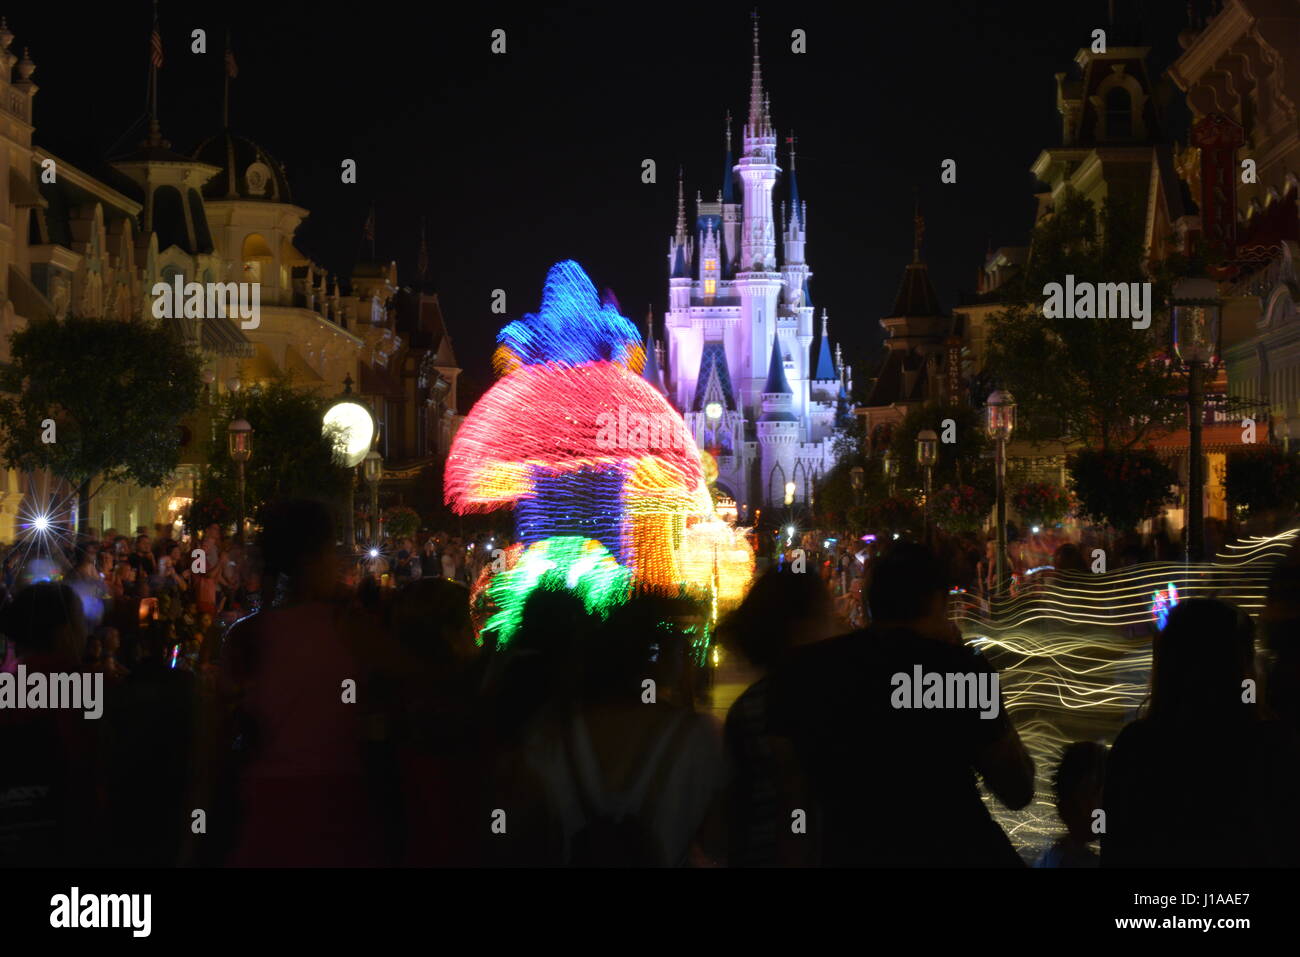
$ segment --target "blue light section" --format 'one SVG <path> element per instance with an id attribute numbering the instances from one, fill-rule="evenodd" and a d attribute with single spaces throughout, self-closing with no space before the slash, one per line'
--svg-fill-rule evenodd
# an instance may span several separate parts
<path id="1" fill-rule="evenodd" d="M 499 344 L 508 347 L 523 364 L 559 363 L 572 366 L 606 359 L 628 364 L 632 351 L 643 342 L 636 326 L 618 312 L 617 303 L 601 301 L 589 277 L 575 261 L 567 260 L 553 266 L 548 273 L 539 312 L 527 314 L 503 328 L 496 338 Z"/>

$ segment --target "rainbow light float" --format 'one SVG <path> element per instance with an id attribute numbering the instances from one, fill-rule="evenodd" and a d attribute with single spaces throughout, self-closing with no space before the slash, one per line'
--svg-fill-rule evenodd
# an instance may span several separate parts
<path id="1" fill-rule="evenodd" d="M 739 600 L 753 575 L 753 554 L 742 532 L 716 518 L 699 451 L 680 416 L 657 389 L 639 375 L 646 354 L 639 332 L 610 298 L 603 302 L 579 264 L 564 260 L 549 270 L 539 311 L 512 322 L 500 331 L 493 363 L 500 378 L 470 411 L 452 443 L 445 470 L 445 501 L 459 514 L 514 507 L 518 543 L 476 588 L 495 609 L 483 627 L 505 645 L 517 630 L 526 595 L 547 581 L 579 593 L 591 612 L 603 614 L 638 591 L 698 598 L 716 608 Z"/>

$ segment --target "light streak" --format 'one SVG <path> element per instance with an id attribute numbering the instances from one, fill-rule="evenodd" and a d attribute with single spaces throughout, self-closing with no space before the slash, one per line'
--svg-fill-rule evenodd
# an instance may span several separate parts
<path id="1" fill-rule="evenodd" d="M 1030 862 L 1064 830 L 1055 809 L 1050 783 L 1064 746 L 1079 739 L 1111 743 L 1124 725 L 1134 718 L 1147 698 L 1152 657 L 1151 642 L 1156 626 L 1153 596 L 1184 602 L 1193 597 L 1221 598 L 1256 616 L 1263 609 L 1271 568 L 1296 544 L 1298 529 L 1272 536 L 1248 538 L 1226 546 L 1211 562 L 1196 564 L 1148 563 L 1101 574 L 1075 573 L 1053 570 L 1035 576 L 992 617 L 977 595 L 955 595 L 952 615 L 968 644 L 987 657 L 998 671 L 1005 705 L 1036 768 L 1035 799 L 1021 811 L 1009 811 L 985 793 L 985 803 L 1023 857 Z"/>

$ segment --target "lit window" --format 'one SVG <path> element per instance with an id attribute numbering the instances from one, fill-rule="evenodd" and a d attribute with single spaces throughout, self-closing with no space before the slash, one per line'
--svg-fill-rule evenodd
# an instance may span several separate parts
<path id="1" fill-rule="evenodd" d="M 713 279 L 706 279 L 704 283 L 705 291 L 705 295 L 711 297 L 715 295 L 717 282 Z"/>

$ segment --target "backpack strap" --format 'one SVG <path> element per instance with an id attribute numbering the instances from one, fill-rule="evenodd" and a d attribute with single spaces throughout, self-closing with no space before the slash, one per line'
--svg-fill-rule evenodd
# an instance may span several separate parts
<path id="1" fill-rule="evenodd" d="M 690 713 L 683 711 L 677 714 L 672 724 L 660 733 L 630 788 L 612 795 L 604 784 L 581 712 L 574 710 L 570 732 L 564 735 L 564 750 L 579 802 L 586 817 L 610 816 L 620 819 L 638 810 L 644 803 L 650 784 L 664 774 L 674 749 L 691 728 Z M 579 745 L 574 740 L 580 733 L 583 739 Z M 582 753 L 582 761 L 576 753 L 579 749 Z"/>

